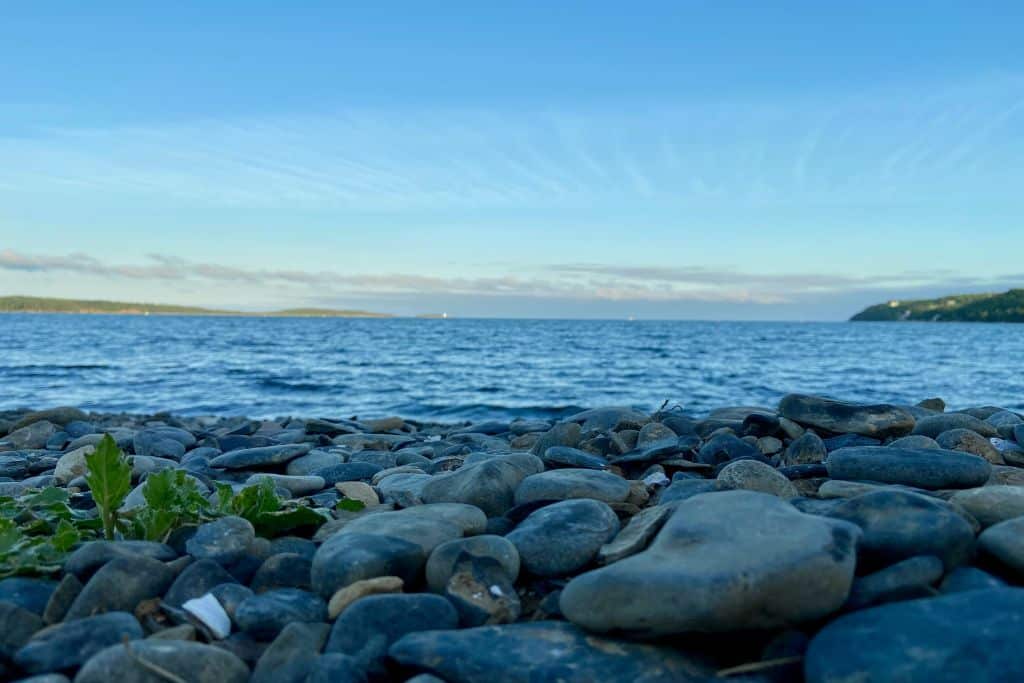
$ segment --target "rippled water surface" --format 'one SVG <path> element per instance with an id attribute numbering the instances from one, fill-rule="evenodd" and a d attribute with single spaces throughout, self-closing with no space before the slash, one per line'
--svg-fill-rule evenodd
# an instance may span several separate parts
<path id="1" fill-rule="evenodd" d="M 726 405 L 773 405 L 782 394 L 793 391 L 820 393 L 853 400 L 912 402 L 940 395 L 953 406 L 988 404 L 1024 409 L 1024 325 L 840 323 L 741 323 L 723 322 L 358 319 L 316 319 L 12 314 L 0 316 L 0 407 L 76 405 L 90 410 L 197 414 L 337 416 L 398 414 L 414 418 L 448 420 L 559 414 L 572 408 L 614 404 L 653 409 L 666 400 L 696 414 Z"/>

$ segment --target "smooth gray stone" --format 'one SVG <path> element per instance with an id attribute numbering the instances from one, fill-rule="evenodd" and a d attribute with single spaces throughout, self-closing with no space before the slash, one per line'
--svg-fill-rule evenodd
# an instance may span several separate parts
<path id="1" fill-rule="evenodd" d="M 630 486 L 628 481 L 612 473 L 585 469 L 557 469 L 528 476 L 516 487 L 514 498 L 516 504 L 520 505 L 534 501 L 547 500 L 591 499 L 607 503 L 617 503 L 625 501 L 629 494 Z"/>
<path id="2" fill-rule="evenodd" d="M 1019 634 L 1024 626 L 1024 590 L 1005 588 L 973 591 L 891 604 L 855 612 L 829 623 L 812 639 L 805 658 L 805 683 L 848 683 L 854 681 L 898 681 L 902 683 L 991 683 L 1024 680 L 1024 659 L 1020 652 Z"/>
<path id="3" fill-rule="evenodd" d="M 312 475 L 299 476 L 264 473 L 258 473 L 249 477 L 245 482 L 246 486 L 257 484 L 265 480 L 269 481 L 276 487 L 281 487 L 288 490 L 294 496 L 302 496 L 312 494 L 323 490 L 327 485 L 323 477 Z"/>
<path id="4" fill-rule="evenodd" d="M 154 683 L 167 681 L 163 676 L 158 676 L 149 668 L 140 663 L 141 659 L 189 683 L 246 683 L 249 678 L 249 669 L 239 658 L 224 649 L 186 640 L 149 639 L 132 641 L 129 648 L 122 644 L 108 647 L 89 659 L 75 678 L 75 683 Z"/>
<path id="5" fill-rule="evenodd" d="M 857 549 L 861 568 L 879 568 L 918 555 L 935 555 L 942 559 L 948 570 L 967 562 L 974 550 L 974 531 L 970 523 L 947 504 L 939 500 L 914 493 L 896 490 L 880 490 L 844 500 L 827 512 L 829 517 L 844 520 L 860 527 L 863 533 Z"/>
<path id="6" fill-rule="evenodd" d="M 544 465 L 540 459 L 525 453 L 507 456 L 492 457 L 475 464 L 466 464 L 460 469 L 450 473 L 435 475 L 422 486 L 421 497 L 425 503 L 454 502 L 475 505 L 489 517 L 500 516 L 515 504 L 514 496 L 517 488 L 525 477 L 544 471 Z"/>
<path id="7" fill-rule="evenodd" d="M 531 450 L 532 455 L 539 456 L 546 452 L 548 448 L 555 446 L 577 447 L 580 441 L 582 431 L 580 425 L 574 422 L 561 422 L 554 425 L 537 440 Z"/>
<path id="8" fill-rule="evenodd" d="M 57 582 L 49 579 L 21 577 L 11 577 L 0 580 L 0 602 L 10 602 L 41 616 L 45 610 L 46 606 L 58 584 Z"/>
<path id="9" fill-rule="evenodd" d="M 313 588 L 323 599 L 329 599 L 337 590 L 360 580 L 384 576 L 398 576 L 408 583 L 415 579 L 426 562 L 426 555 L 420 545 L 396 537 L 363 533 L 349 533 L 333 535 L 321 545 L 313 559 L 311 574 Z"/>
<path id="10" fill-rule="evenodd" d="M 301 443 L 236 450 L 228 452 L 214 458 L 209 463 L 211 467 L 230 469 L 244 469 L 282 464 L 308 453 L 313 447 L 309 444 Z"/>
<path id="11" fill-rule="evenodd" d="M 314 593 L 292 588 L 284 588 L 267 591 L 248 598 L 239 604 L 235 612 L 234 619 L 239 629 L 261 640 L 269 640 L 275 637 L 289 624 L 296 622 L 314 623 L 327 621 L 327 609 L 325 601 Z"/>
<path id="12" fill-rule="evenodd" d="M 1005 587 L 1007 583 L 1003 580 L 975 567 L 959 567 L 946 575 L 939 587 L 941 593 L 952 593 Z"/>
<path id="13" fill-rule="evenodd" d="M 110 541 L 100 540 L 83 543 L 67 557 L 64 568 L 66 573 L 74 574 L 81 579 L 89 576 L 97 569 L 107 562 L 117 557 L 130 557 L 143 556 L 164 562 L 176 559 L 177 555 L 173 548 L 165 544 L 147 541 Z"/>
<path id="14" fill-rule="evenodd" d="M 180 607 L 189 600 L 201 597 L 216 586 L 227 583 L 235 583 L 236 579 L 218 563 L 208 559 L 202 559 L 193 562 L 184 568 L 167 591 L 164 597 L 164 602 L 174 607 Z"/>
<path id="15" fill-rule="evenodd" d="M 608 505 L 600 501 L 589 499 L 564 500 L 544 507 L 532 513 L 505 537 L 518 549 L 522 568 L 535 576 L 561 576 L 577 571 L 592 561 L 602 546 L 613 538 L 620 528 L 618 518 Z"/>
<path id="16" fill-rule="evenodd" d="M 848 610 L 859 609 L 882 603 L 930 596 L 932 590 L 931 586 L 942 578 L 944 571 L 942 559 L 928 555 L 914 557 L 894 564 L 879 571 L 856 579 L 853 584 L 850 595 L 844 607 Z"/>
<path id="17" fill-rule="evenodd" d="M 785 451 L 781 462 L 787 466 L 822 463 L 827 455 L 827 450 L 823 440 L 815 433 L 809 431 L 792 441 Z"/>
<path id="18" fill-rule="evenodd" d="M 936 442 L 940 448 L 975 454 L 994 464 L 1004 464 L 1003 457 L 993 444 L 986 438 L 971 430 L 965 429 L 953 429 L 937 435 Z"/>
<path id="19" fill-rule="evenodd" d="M 854 575 L 856 544 L 861 532 L 852 524 L 800 513 L 791 505 L 771 495 L 748 491 L 728 491 L 695 496 L 679 503 L 647 551 L 573 578 L 561 593 L 560 608 L 569 620 L 591 631 L 628 633 L 647 637 L 690 632 L 724 632 L 752 629 L 773 629 L 823 617 L 837 610 L 847 598 Z"/>
<path id="20" fill-rule="evenodd" d="M 607 468 L 608 462 L 602 457 L 574 448 L 562 446 L 554 446 L 547 449 L 541 458 L 545 464 L 552 467 L 564 467 L 603 470 Z"/>
<path id="21" fill-rule="evenodd" d="M 383 469 L 380 465 L 368 462 L 350 462 L 334 464 L 311 471 L 312 475 L 320 477 L 330 486 L 340 482 L 369 480 Z"/>
<path id="22" fill-rule="evenodd" d="M 367 679 L 365 671 L 356 658 L 338 653 L 321 654 L 313 663 L 309 673 L 304 683 L 366 683 Z"/>
<path id="23" fill-rule="evenodd" d="M 645 549 L 674 511 L 675 506 L 670 504 L 662 504 L 647 508 L 632 517 L 626 526 L 608 543 L 601 547 L 596 558 L 598 564 L 607 565 L 636 554 Z"/>
<path id="24" fill-rule="evenodd" d="M 728 464 L 718 473 L 717 484 L 719 488 L 729 490 L 751 490 L 773 495 L 785 500 L 797 497 L 799 493 L 794 485 L 783 475 L 770 465 L 754 460 L 738 460 Z"/>
<path id="25" fill-rule="evenodd" d="M 980 419 L 964 413 L 945 413 L 931 416 L 922 419 L 917 422 L 913 430 L 913 434 L 928 436 L 935 439 L 944 432 L 954 429 L 967 429 L 975 432 L 986 438 L 996 437 L 1000 435 L 993 426 Z"/>
<path id="26" fill-rule="evenodd" d="M 991 464 L 981 457 L 965 453 L 940 449 L 907 449 L 868 446 L 844 448 L 832 452 L 825 463 L 830 477 L 834 479 L 870 481 L 892 484 L 900 484 L 926 489 L 971 488 L 984 485 L 991 475 Z"/>
<path id="27" fill-rule="evenodd" d="M 638 683 L 705 683 L 714 679 L 714 668 L 697 657 L 670 647 L 660 647 L 594 636 L 564 622 L 540 621 L 448 631 L 432 630 L 406 635 L 389 648 L 390 657 L 406 667 L 434 674 L 448 683 L 537 683 L 544 681 L 563 681 L 567 683 L 584 683 L 592 681 L 626 681 Z"/>
<path id="28" fill-rule="evenodd" d="M 996 524 L 983 531 L 978 538 L 978 544 L 980 549 L 1014 571 L 1018 579 L 1024 576 L 1024 517 L 1017 517 Z"/>
<path id="29" fill-rule="evenodd" d="M 286 474 L 298 476 L 314 474 L 316 470 L 327 468 L 336 465 L 344 463 L 344 457 L 339 453 L 314 449 L 307 454 L 296 458 L 288 462 L 286 469 Z"/>
<path id="30" fill-rule="evenodd" d="M 25 671 L 32 674 L 49 673 L 67 670 L 81 665 L 102 649 L 129 640 L 141 639 L 144 635 L 141 627 L 133 615 L 123 612 L 109 612 L 101 615 L 56 624 L 36 633 L 13 657 L 13 661 Z"/>
<path id="31" fill-rule="evenodd" d="M 141 601 L 161 597 L 176 578 L 174 572 L 162 562 L 144 556 L 115 558 L 101 567 L 85 585 L 66 613 L 64 620 L 72 620 L 107 612 L 133 612 Z"/>
<path id="32" fill-rule="evenodd" d="M 241 517 L 228 516 L 200 525 L 193 536 L 186 543 L 186 551 L 195 558 L 212 560 L 223 566 L 228 566 L 242 559 L 256 538 L 254 528 L 249 521 Z"/>
<path id="33" fill-rule="evenodd" d="M 518 576 L 520 568 L 520 558 L 516 547 L 506 538 L 494 535 L 479 535 L 474 537 L 456 539 L 440 544 L 431 552 L 426 565 L 426 579 L 429 589 L 436 593 L 443 593 L 448 582 L 454 572 L 456 564 L 462 556 L 492 559 L 499 563 L 510 579 L 514 582 Z"/>
<path id="34" fill-rule="evenodd" d="M 304 683 L 320 656 L 320 652 L 330 631 L 330 626 L 325 623 L 309 623 L 295 622 L 287 625 L 261 655 L 254 668 L 249 683 Z"/>
<path id="35" fill-rule="evenodd" d="M 249 584 L 256 593 L 279 588 L 297 588 L 305 590 L 311 590 L 311 570 L 312 558 L 295 553 L 279 553 L 267 557 L 251 579 Z"/>
<path id="36" fill-rule="evenodd" d="M 909 448 L 913 449 L 932 448 L 936 449 L 940 447 L 938 443 L 930 437 L 922 435 L 908 435 L 894 440 L 887 445 L 894 448 Z"/>
<path id="37" fill-rule="evenodd" d="M 440 518 L 433 518 L 417 514 L 422 506 L 417 506 L 406 510 L 368 514 L 353 520 L 340 531 L 338 535 L 355 534 L 373 534 L 401 539 L 419 546 L 426 558 L 435 547 L 443 543 L 463 536 L 463 528 L 456 523 Z"/>
<path id="38" fill-rule="evenodd" d="M 959 505 L 974 517 L 985 528 L 1003 521 L 1017 517 L 1024 516 L 1024 486 L 989 485 L 983 487 L 965 490 L 957 493 L 950 498 L 951 503 Z"/>
<path id="39" fill-rule="evenodd" d="M 880 439 L 892 436 L 900 436 L 910 433 L 915 424 L 915 419 L 907 410 L 890 404 L 880 404 L 866 405 L 849 403 L 811 395 L 791 394 L 784 397 L 780 402 L 778 410 L 779 415 L 802 425 L 822 429 L 836 433 L 852 433 Z"/>
<path id="40" fill-rule="evenodd" d="M 43 628 L 43 622 L 39 615 L 11 602 L 0 601 L 0 661 L 11 658 L 15 653 L 23 647 L 36 632 Z"/>

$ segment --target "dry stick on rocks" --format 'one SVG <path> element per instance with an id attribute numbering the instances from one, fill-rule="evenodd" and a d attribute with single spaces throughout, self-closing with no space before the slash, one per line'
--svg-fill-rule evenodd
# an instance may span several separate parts
<path id="1" fill-rule="evenodd" d="M 131 658 L 144 668 L 163 679 L 175 683 L 188 683 L 186 680 L 152 662 L 145 659 L 134 651 L 129 641 L 126 638 L 124 645 Z"/>
<path id="2" fill-rule="evenodd" d="M 717 677 L 723 678 L 735 675 L 744 674 L 796 663 L 803 661 L 803 656 L 790 656 L 739 665 L 734 667 L 724 669 L 717 671 Z"/>

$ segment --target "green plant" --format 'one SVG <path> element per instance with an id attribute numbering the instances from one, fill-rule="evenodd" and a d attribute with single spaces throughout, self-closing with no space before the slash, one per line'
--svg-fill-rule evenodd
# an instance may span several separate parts
<path id="1" fill-rule="evenodd" d="M 182 526 L 199 523 L 208 518 L 211 511 L 211 505 L 200 491 L 195 480 L 188 476 L 184 470 L 165 469 L 148 476 L 141 490 L 147 505 L 130 513 L 131 519 L 130 531 L 135 538 L 154 541 L 165 541 L 174 530 Z"/>
<path id="2" fill-rule="evenodd" d="M 223 515 L 234 515 L 242 517 L 250 521 L 260 536 L 271 537 L 301 528 L 318 527 L 328 520 L 324 516 L 308 507 L 292 503 L 287 504 L 276 495 L 272 481 L 268 478 L 247 487 L 235 494 L 230 484 L 217 484 L 218 504 L 218 512 Z"/>
<path id="3" fill-rule="evenodd" d="M 85 456 L 88 469 L 86 480 L 100 513 L 105 539 L 114 540 L 118 517 L 118 511 L 131 489 L 131 465 L 112 437 L 107 433 L 91 453 Z"/>
<path id="4" fill-rule="evenodd" d="M 44 575 L 58 572 L 62 566 L 65 554 L 82 539 L 94 537 L 99 529 L 98 520 L 68 506 L 68 493 L 62 489 L 52 487 L 37 492 L 33 492 L 17 497 L 0 497 L 0 578 L 18 575 Z"/>

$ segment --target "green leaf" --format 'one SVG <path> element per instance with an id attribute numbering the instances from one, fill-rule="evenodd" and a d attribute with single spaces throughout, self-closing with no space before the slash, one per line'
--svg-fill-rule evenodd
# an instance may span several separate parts
<path id="1" fill-rule="evenodd" d="M 291 509 L 272 512 L 266 512 L 259 515 L 255 519 L 250 519 L 259 535 L 271 538 L 300 528 L 319 527 L 327 521 L 326 517 L 307 507 L 296 507 Z"/>
<path id="2" fill-rule="evenodd" d="M 105 537 L 109 540 L 113 540 L 117 517 L 117 511 L 124 501 L 131 489 L 131 465 L 108 433 L 97 445 L 94 452 L 85 456 L 88 469 L 86 480 L 103 520 Z"/>
<path id="3" fill-rule="evenodd" d="M 60 552 L 65 553 L 71 550 L 81 539 L 81 535 L 74 525 L 65 520 L 61 520 L 51 540 L 54 547 Z"/>
<path id="4" fill-rule="evenodd" d="M 346 498 L 342 498 L 337 502 L 336 509 L 341 511 L 358 512 L 362 510 L 367 506 L 362 501 Z"/>

